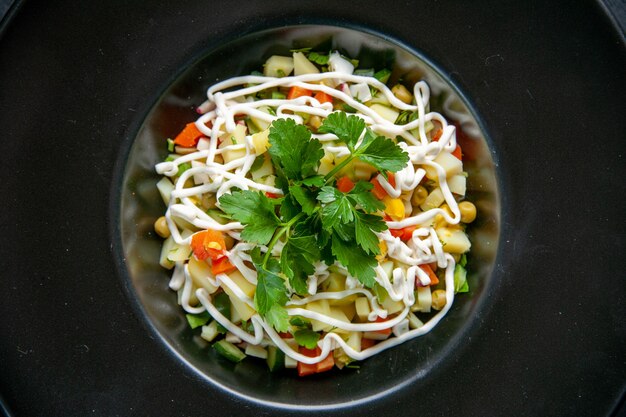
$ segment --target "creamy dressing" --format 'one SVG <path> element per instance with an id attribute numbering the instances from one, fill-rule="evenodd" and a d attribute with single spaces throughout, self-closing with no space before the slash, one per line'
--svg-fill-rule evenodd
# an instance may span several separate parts
<path id="1" fill-rule="evenodd" d="M 293 99 L 244 100 L 247 96 L 272 87 L 301 87 L 315 92 L 321 91 L 351 106 L 375 133 L 391 137 L 401 136 L 405 141 L 398 144 L 409 154 L 410 164 L 395 174 L 395 187 L 379 174 L 378 181 L 390 197 L 399 198 L 404 191 L 414 190 L 427 173 L 417 165 L 429 166 L 436 170 L 442 194 L 453 216 L 438 207 L 388 224 L 389 229 L 417 226 L 407 243 L 391 235 L 389 230 L 376 234 L 387 246 L 387 258 L 405 266 L 394 268 L 389 276 L 380 265 L 375 268 L 377 283 L 387 291 L 391 300 L 402 302 L 404 307 L 394 318 L 381 322 L 373 321 L 378 317 L 387 318 L 388 314 L 375 295 L 342 267 L 337 265 L 346 276 L 346 290 L 338 292 L 318 292 L 318 286 L 329 277 L 328 266 L 319 261 L 307 282 L 310 297 L 294 298 L 287 303 L 288 314 L 305 317 L 343 330 L 368 332 L 392 328 L 395 336 L 362 351 L 353 350 L 336 332 L 328 332 L 318 343 L 322 353 L 317 357 L 304 356 L 290 346 L 256 313 L 251 318 L 255 334 L 249 334 L 226 318 L 213 306 L 209 292 L 202 287 L 191 294 L 194 287 L 187 266 L 180 262 L 176 263 L 169 287 L 179 292 L 180 304 L 188 313 L 198 313 L 206 310 L 235 337 L 255 345 L 266 344 L 265 336 L 294 360 L 309 364 L 321 361 L 335 348 L 341 347 L 350 358 L 361 360 L 430 331 L 448 311 L 454 298 L 454 259 L 444 251 L 432 225 L 438 214 L 451 224 L 460 223 L 460 211 L 446 180 L 446 172 L 433 160 L 443 151 L 452 152 L 456 146 L 455 127 L 450 125 L 440 113 L 426 112 L 430 91 L 426 82 L 419 82 L 414 86 L 415 105 L 409 105 L 399 100 L 386 85 L 372 77 L 353 75 L 350 63 L 332 55 L 331 72 L 277 78 L 252 75 L 232 78 L 211 86 L 207 93 L 208 100 L 198 108 L 200 115 L 195 125 L 206 137 L 199 142 L 197 151 L 156 165 L 157 173 L 170 177 L 176 176 L 180 165 L 189 162 L 193 165 L 176 180 L 165 216 L 174 241 L 179 244 L 189 244 L 192 237 L 183 237 L 175 219 L 183 220 L 200 229 L 209 228 L 226 232 L 238 240 L 243 226 L 238 222 L 220 224 L 193 203 L 205 193 L 215 193 L 217 199 L 234 188 L 257 190 L 282 195 L 281 189 L 245 178 L 257 156 L 250 134 L 243 143 L 218 148 L 218 138 L 233 131 L 237 124 L 235 116 L 248 115 L 270 123 L 280 118 L 293 118 L 298 124 L 303 122 L 302 116 L 295 113 L 326 117 L 334 110 L 331 103 L 322 103 L 310 96 Z M 418 266 L 434 262 L 445 271 L 446 305 L 420 328 L 409 330 L 407 317 L 415 300 L 414 291 L 417 280 L 422 286 L 430 284 L 430 277 Z M 320 300 L 336 300 L 359 294 L 367 298 L 371 309 L 367 323 L 345 322 L 306 308 L 306 304 Z M 353 97 L 365 99 L 371 87 L 379 92 L 396 109 L 417 112 L 419 118 L 404 125 L 395 125 Z M 251 260 L 246 252 L 255 246 L 241 241 L 225 254 L 248 282 L 257 285 L 257 272 L 248 266 Z M 242 302 L 253 308 L 255 303 L 226 275 L 220 274 L 208 281 L 215 286 L 225 286 Z M 312 134 L 321 141 L 325 152 L 338 158 L 349 154 L 347 147 L 334 145 L 335 136 L 331 134 Z M 429 142 L 425 124 L 432 121 L 439 122 L 443 132 L 438 142 Z M 235 150 L 245 151 L 245 155 L 226 164 L 216 162 L 216 156 Z M 260 109 L 265 106 L 275 107 L 276 117 Z M 194 294 L 200 302 L 200 307 L 189 305 Z M 404 203 L 409 215 L 412 209 L 411 202 L 405 199 Z M 278 255 L 282 247 L 279 241 L 273 252 Z M 337 90 L 333 85 L 344 85 Z"/>

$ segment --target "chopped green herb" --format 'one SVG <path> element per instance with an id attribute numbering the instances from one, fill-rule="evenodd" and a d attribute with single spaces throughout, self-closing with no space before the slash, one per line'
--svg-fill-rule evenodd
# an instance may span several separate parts
<path id="1" fill-rule="evenodd" d="M 167 150 L 170 152 L 174 152 L 175 148 L 175 144 L 173 140 L 169 138 L 167 140 Z"/>
<path id="2" fill-rule="evenodd" d="M 307 57 L 310 61 L 319 65 L 327 65 L 330 57 L 330 53 L 325 54 L 321 54 L 317 52 L 310 52 Z"/>

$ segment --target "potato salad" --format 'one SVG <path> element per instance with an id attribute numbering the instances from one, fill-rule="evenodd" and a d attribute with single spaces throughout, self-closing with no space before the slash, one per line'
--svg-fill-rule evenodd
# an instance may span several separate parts
<path id="1" fill-rule="evenodd" d="M 269 57 L 259 72 L 220 81 L 207 90 L 207 100 L 197 107 L 198 118 L 179 128 L 181 133 L 165 142 L 169 155 L 155 166 L 162 179 L 156 184 L 166 206 L 165 214 L 154 222 L 155 232 L 164 239 L 159 264 L 173 272 L 169 283 L 190 325 L 224 358 L 237 363 L 251 356 L 265 360 L 271 372 L 294 367 L 300 376 L 358 366 L 357 362 L 431 331 L 450 309 L 457 293 L 469 292 L 465 266 L 471 244 L 465 229 L 477 216 L 475 204 L 465 199 L 467 178 L 455 126 L 429 107 L 429 86 L 423 81 L 408 85 L 386 68 L 359 68 L 359 62 L 336 51 L 324 52 L 303 49 Z"/>

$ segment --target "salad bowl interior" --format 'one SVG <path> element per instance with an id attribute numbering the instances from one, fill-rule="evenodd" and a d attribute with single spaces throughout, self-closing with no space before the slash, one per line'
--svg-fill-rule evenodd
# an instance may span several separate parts
<path id="1" fill-rule="evenodd" d="M 195 60 L 175 77 L 154 100 L 154 104 L 136 133 L 136 137 L 125 155 L 125 171 L 119 191 L 119 245 L 124 261 L 120 269 L 124 284 L 150 329 L 173 354 L 173 360 L 180 360 L 193 370 L 201 380 L 238 397 L 281 407 L 332 407 L 372 400 L 408 385 L 420 384 L 441 367 L 462 345 L 463 335 L 471 331 L 481 310 L 487 308 L 489 289 L 496 279 L 494 266 L 496 261 L 500 231 L 500 197 L 496 168 L 484 129 L 469 100 L 446 77 L 446 72 L 417 51 L 378 34 L 357 29 L 319 25 L 303 25 L 270 29 L 244 36 L 200 52 Z M 360 61 L 360 67 L 392 68 L 392 76 L 409 84 L 425 79 L 431 88 L 431 109 L 439 112 L 457 126 L 457 139 L 464 151 L 464 166 L 468 174 L 468 197 L 478 208 L 478 220 L 467 230 L 473 245 L 468 261 L 470 293 L 456 296 L 452 309 L 433 331 L 368 359 L 354 369 L 335 370 L 306 378 L 298 378 L 295 372 L 270 373 L 262 360 L 248 360 L 235 364 L 220 357 L 188 324 L 183 311 L 177 303 L 176 293 L 167 288 L 171 272 L 161 268 L 158 261 L 162 241 L 153 231 L 154 221 L 163 214 L 164 206 L 156 187 L 159 176 L 153 167 L 168 155 L 164 139 L 174 137 L 180 128 L 197 117 L 194 108 L 205 100 L 207 87 L 219 81 L 258 70 L 269 56 L 305 47 L 323 51 L 337 50 Z"/>

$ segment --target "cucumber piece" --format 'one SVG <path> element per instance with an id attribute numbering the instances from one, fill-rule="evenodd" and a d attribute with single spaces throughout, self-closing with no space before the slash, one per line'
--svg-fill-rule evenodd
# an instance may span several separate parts
<path id="1" fill-rule="evenodd" d="M 226 293 L 222 292 L 213 297 L 213 304 L 220 313 L 230 321 L 231 316 L 230 305 L 230 298 Z M 218 323 L 217 328 L 220 333 L 226 333 L 227 329 L 225 327 Z"/>
<path id="2" fill-rule="evenodd" d="M 237 363 L 242 361 L 246 356 L 238 347 L 231 343 L 225 340 L 221 340 L 213 344 L 213 348 L 222 356 L 228 360 Z"/>
<path id="3" fill-rule="evenodd" d="M 280 349 L 270 344 L 267 348 L 267 363 L 270 371 L 275 372 L 280 370 L 284 368 L 285 364 L 285 354 Z"/>
<path id="4" fill-rule="evenodd" d="M 228 223 L 229 221 L 225 213 L 218 209 L 207 209 L 206 212 L 210 217 L 218 223 L 223 225 Z"/>

